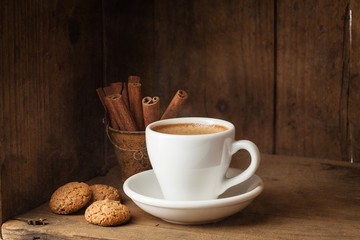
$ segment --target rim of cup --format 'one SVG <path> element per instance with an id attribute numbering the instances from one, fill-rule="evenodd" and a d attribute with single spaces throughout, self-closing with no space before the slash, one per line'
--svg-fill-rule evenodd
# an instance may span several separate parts
<path id="1" fill-rule="evenodd" d="M 231 122 L 225 120 L 213 118 L 203 117 L 178 117 L 180 118 L 175 118 L 160 120 L 152 123 L 147 126 L 146 131 L 146 132 L 150 131 L 155 134 L 172 136 L 177 137 L 185 137 L 187 138 L 191 137 L 193 138 L 198 137 L 202 137 L 217 136 L 227 134 L 231 131 L 234 131 L 235 127 L 234 126 Z M 152 127 L 163 125 L 172 124 L 178 124 L 180 123 L 195 123 L 207 125 L 212 125 L 216 124 L 218 125 L 222 125 L 228 128 L 227 130 L 219 132 L 206 134 L 183 135 L 181 134 L 171 134 L 158 132 L 152 129 Z"/>

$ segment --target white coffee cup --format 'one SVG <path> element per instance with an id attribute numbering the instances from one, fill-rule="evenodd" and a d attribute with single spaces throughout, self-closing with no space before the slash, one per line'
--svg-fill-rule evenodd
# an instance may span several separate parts
<path id="1" fill-rule="evenodd" d="M 181 201 L 215 199 L 227 189 L 244 181 L 251 177 L 257 169 L 260 163 L 260 154 L 256 145 L 250 141 L 246 140 L 235 141 L 235 128 L 232 123 L 218 119 L 198 117 L 193 117 L 189 118 L 176 118 L 157 121 L 149 125 L 146 129 L 146 142 L 149 158 L 155 174 L 159 183 L 165 199 Z M 215 133 L 190 135 L 163 133 L 158 129 L 171 124 L 183 125 L 214 126 L 223 126 L 226 130 Z M 226 173 L 231 161 L 232 155 L 241 149 L 247 150 L 251 157 L 251 162 L 247 169 L 235 177 L 229 178 L 225 177 Z"/>

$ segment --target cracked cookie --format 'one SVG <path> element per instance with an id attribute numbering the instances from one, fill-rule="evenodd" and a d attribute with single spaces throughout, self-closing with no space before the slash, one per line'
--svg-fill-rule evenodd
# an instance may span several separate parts
<path id="1" fill-rule="evenodd" d="M 86 209 L 85 214 L 85 219 L 90 223 L 102 226 L 113 226 L 122 224 L 127 222 L 130 220 L 131 216 L 129 209 L 124 205 L 117 201 L 107 199 L 105 200 L 100 200 L 93 203 Z"/>
<path id="2" fill-rule="evenodd" d="M 119 191 L 115 188 L 111 186 L 100 184 L 96 184 L 91 186 L 90 187 L 90 188 L 92 192 L 92 198 L 91 202 L 95 202 L 99 200 L 103 200 L 108 199 L 110 200 L 121 201 L 121 196 Z"/>
<path id="3" fill-rule="evenodd" d="M 76 212 L 80 209 L 84 207 L 92 198 L 92 193 L 89 186 L 85 183 L 81 182 L 71 182 L 62 186 L 55 191 L 52 195 L 49 204 L 50 208 L 54 213 L 61 214 L 68 214 Z"/>

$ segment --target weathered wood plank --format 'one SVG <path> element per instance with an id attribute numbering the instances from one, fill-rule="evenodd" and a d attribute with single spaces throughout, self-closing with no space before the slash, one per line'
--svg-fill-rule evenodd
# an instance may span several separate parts
<path id="1" fill-rule="evenodd" d="M 167 1 L 157 0 L 155 4 L 155 34 L 156 90 L 164 100 L 162 103 L 168 103 L 178 88 L 189 92 L 189 99 L 182 112 L 182 116 L 206 116 L 226 119 L 234 123 L 237 128 L 237 138 L 249 139 L 255 142 L 263 152 L 273 152 L 273 127 L 274 45 L 273 41 L 274 37 L 274 20 L 273 1 L 204 1 L 200 0 L 192 1 Z"/>
<path id="2" fill-rule="evenodd" d="M 332 1 L 287 1 L 279 0 L 277 4 L 277 63 L 276 76 L 277 92 L 276 141 L 276 153 L 337 159 L 348 159 L 348 152 L 343 145 L 347 140 L 347 114 L 341 111 L 347 107 L 347 96 L 342 90 L 347 80 L 342 68 L 346 68 L 345 34 L 346 15 L 348 8 L 348 0 Z"/>
<path id="3" fill-rule="evenodd" d="M 337 159 L 350 160 L 350 137 L 354 151 L 358 148 L 354 142 L 358 137 L 356 123 L 356 100 L 358 95 L 356 89 L 356 81 L 351 81 L 348 73 L 350 49 L 347 25 L 349 20 L 346 15 L 349 4 L 349 0 L 340 0 L 330 4 L 325 1 L 279 1 L 275 10 L 273 1 L 243 1 L 239 2 L 217 1 L 178 1 L 174 3 L 160 0 L 144 2 L 140 0 L 128 3 L 113 0 L 104 2 L 104 26 L 105 76 L 108 82 L 125 79 L 129 75 L 134 73 L 145 76 L 144 90 L 146 94 L 160 96 L 163 112 L 178 88 L 182 88 L 189 92 L 190 98 L 180 116 L 206 116 L 223 118 L 234 122 L 237 127 L 237 138 L 248 138 L 258 144 L 261 151 L 302 156 L 323 157 Z M 273 41 L 276 35 L 277 42 L 275 53 Z M 276 67 L 276 84 L 273 76 Z M 274 12 L 278 14 L 274 21 Z M 273 60 L 276 55 L 276 66 Z"/>
<path id="4" fill-rule="evenodd" d="M 142 88 L 144 96 L 157 94 L 153 89 L 156 84 L 154 77 L 154 0 L 137 0 L 131 1 L 103 0 L 103 30 L 104 52 L 104 72 L 105 86 L 112 82 L 127 81 L 128 76 L 135 75 L 140 76 L 142 80 Z"/>
<path id="5" fill-rule="evenodd" d="M 0 28 L 1 69 L 0 74 L 0 127 L 0 153 L 0 177 L 1 221 L 34 207 L 47 200 L 56 187 L 72 179 L 86 179 L 97 174 L 103 165 L 103 127 L 101 121 L 103 112 L 95 91 L 98 86 L 102 84 L 101 35 L 101 1 L 10 1 L 6 0 L 0 2 L 1 15 Z"/>
<path id="6" fill-rule="evenodd" d="M 23 1 L 0 1 L 0 110 L 0 175 L 0 222 L 12 215 L 22 212 L 45 201 L 55 187 L 74 178 L 84 179 L 95 174 L 103 167 L 104 147 L 101 119 L 103 112 L 95 92 L 95 88 L 103 86 L 102 76 L 106 77 L 105 84 L 126 79 L 128 75 L 139 75 L 143 77 L 144 94 L 161 96 L 163 111 L 174 94 L 180 88 L 189 92 L 190 96 L 181 116 L 197 115 L 223 118 L 234 122 L 237 128 L 237 138 L 247 138 L 254 141 L 262 152 L 272 152 L 274 143 L 276 152 L 283 154 L 323 157 L 356 161 L 360 159 L 359 92 L 359 19 L 356 13 L 359 9 L 359 2 L 353 0 L 325 1 L 275 1 L 279 5 L 274 9 L 274 1 L 206 1 L 202 0 L 173 2 L 160 0 L 152 1 L 139 0 L 127 2 L 114 0 L 94 1 L 64 1 L 52 2 L 39 0 Z M 274 56 L 276 56 L 276 99 L 273 99 L 274 89 Z M 349 9 L 353 11 L 351 29 L 347 15 Z M 275 53 L 273 40 L 276 33 L 277 44 Z M 275 118 L 276 133 L 272 130 Z M 103 23 L 100 15 L 104 14 Z"/>
<path id="7" fill-rule="evenodd" d="M 349 107 L 348 111 L 349 121 L 349 135 L 351 162 L 360 162 L 360 16 L 356 13 L 360 12 L 360 2 L 355 0 L 350 1 L 351 18 L 351 22 L 350 31 L 351 35 L 350 58 L 350 70 L 349 97 Z"/>
<path id="8" fill-rule="evenodd" d="M 104 69 L 103 73 L 104 83 L 101 87 L 108 86 L 113 82 L 126 82 L 129 76 L 136 75 L 141 77 L 142 87 L 142 96 L 156 96 L 157 92 L 153 91 L 156 84 L 154 78 L 154 16 L 154 0 L 136 0 L 130 1 L 108 0 L 102 0 L 103 30 L 102 34 L 103 42 L 103 63 Z M 116 158 L 114 147 L 110 141 L 106 139 L 105 146 L 105 151 L 110 163 L 112 158 Z"/>
<path id="9" fill-rule="evenodd" d="M 30 226 L 23 222 L 12 220 L 5 223 L 2 227 L 4 240 L 11 239 L 20 239 L 38 237 L 56 239 L 136 239 L 140 236 L 144 236 L 148 239 L 173 239 L 177 238 L 186 239 L 270 239 L 275 237 L 281 239 L 357 239 L 360 234 L 360 230 L 358 226 L 360 219 L 360 165 L 337 161 L 270 155 L 262 155 L 262 163 L 257 173 L 264 181 L 265 185 L 264 191 L 244 210 L 222 221 L 216 223 L 196 226 L 186 226 L 167 223 L 142 211 L 129 199 L 125 197 L 124 202 L 129 208 L 132 214 L 132 220 L 126 225 L 114 227 L 100 227 L 87 223 L 83 216 L 83 212 L 71 215 L 57 215 L 52 213 L 46 203 L 40 207 L 18 217 L 25 219 L 47 218 L 49 224 L 45 226 Z M 101 183 L 111 185 L 120 189 L 121 185 L 119 167 L 111 169 L 107 176 L 93 179 L 88 184 Z M 239 160 L 246 160 L 246 154 L 242 157 L 238 156 L 233 166 L 240 166 Z"/>

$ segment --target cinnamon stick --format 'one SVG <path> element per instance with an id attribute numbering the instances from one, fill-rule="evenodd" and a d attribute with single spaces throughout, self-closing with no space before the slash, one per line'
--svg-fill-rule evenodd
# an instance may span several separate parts
<path id="1" fill-rule="evenodd" d="M 130 109 L 129 102 L 128 90 L 126 82 L 125 84 L 124 82 L 123 87 L 121 94 L 123 96 L 123 100 L 125 103 L 128 109 Z"/>
<path id="2" fill-rule="evenodd" d="M 142 83 L 134 83 L 130 82 L 129 84 L 128 82 L 128 89 L 129 99 L 130 111 L 136 123 L 138 129 L 140 130 L 144 130 L 144 124 L 142 106 L 141 84 Z"/>
<path id="3" fill-rule="evenodd" d="M 123 84 L 124 86 L 123 82 L 112 82 L 114 83 L 110 83 L 110 87 L 114 95 L 115 94 L 122 94 L 123 88 Z"/>
<path id="4" fill-rule="evenodd" d="M 109 86 L 107 86 L 103 88 L 103 90 L 106 96 L 110 95 L 115 94 L 114 90 L 112 90 L 114 89 Z"/>
<path id="5" fill-rule="evenodd" d="M 108 96 L 104 96 L 104 102 L 108 115 L 110 121 L 110 125 L 115 129 L 119 129 L 119 124 L 117 122 L 116 117 L 117 119 L 117 114 L 116 110 Z"/>
<path id="6" fill-rule="evenodd" d="M 188 94 L 183 90 L 178 90 L 177 92 L 168 106 L 166 110 L 162 116 L 161 119 L 175 118 L 177 116 L 188 97 Z"/>
<path id="7" fill-rule="evenodd" d="M 111 88 L 113 92 L 111 93 L 116 94 L 121 94 L 123 97 L 123 99 L 127 107 L 129 108 L 129 102 L 128 97 L 127 84 L 124 82 L 113 82 L 115 83 L 110 83 L 110 88 Z"/>
<path id="8" fill-rule="evenodd" d="M 128 83 L 141 83 L 141 78 L 138 76 L 129 76 L 128 79 Z"/>
<path id="9" fill-rule="evenodd" d="M 136 131 L 138 130 L 136 126 L 136 124 L 129 110 L 126 106 L 124 101 L 123 100 L 122 95 L 118 94 L 113 94 L 108 96 L 105 97 L 106 100 L 112 103 L 111 104 L 115 110 L 116 114 L 115 119 L 120 128 L 120 130 L 132 131 Z"/>
<path id="10" fill-rule="evenodd" d="M 105 103 L 105 94 L 102 88 L 97 88 L 96 91 L 101 102 L 105 110 L 106 111 L 107 111 Z"/>
<path id="11" fill-rule="evenodd" d="M 144 97 L 142 100 L 143 113 L 145 128 L 151 123 L 156 121 L 160 119 L 160 101 L 159 97 L 156 96 L 152 98 L 150 97 Z"/>
<path id="12" fill-rule="evenodd" d="M 116 114 L 114 110 L 110 104 L 106 102 L 106 97 L 104 92 L 102 88 L 97 88 L 96 91 L 103 106 L 105 110 L 105 113 L 108 117 L 109 118 L 111 127 L 115 129 L 119 129 L 118 123 L 117 125 L 114 115 L 115 114 Z"/>

